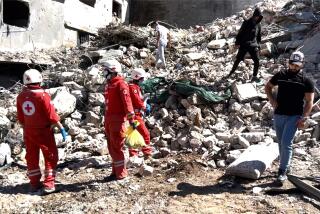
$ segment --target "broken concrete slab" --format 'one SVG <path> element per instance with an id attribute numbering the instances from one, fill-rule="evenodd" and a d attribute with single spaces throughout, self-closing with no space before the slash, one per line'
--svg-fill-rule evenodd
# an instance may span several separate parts
<path id="1" fill-rule="evenodd" d="M 186 57 L 193 61 L 196 61 L 201 59 L 205 56 L 203 52 L 199 52 L 201 53 L 192 53 L 186 54 Z"/>
<path id="2" fill-rule="evenodd" d="M 208 43 L 207 48 L 212 49 L 219 49 L 223 48 L 226 44 L 227 40 L 225 39 L 221 39 L 217 40 L 213 40 Z"/>
<path id="3" fill-rule="evenodd" d="M 75 110 L 76 106 L 76 97 L 75 97 L 71 94 L 69 92 L 65 87 L 61 87 L 59 88 L 58 88 L 52 97 L 52 102 L 58 114 L 62 119 L 66 117 L 71 114 Z"/>
<path id="4" fill-rule="evenodd" d="M 247 178 L 254 179 L 259 179 L 265 170 L 270 167 L 273 161 L 278 157 L 279 153 L 278 145 L 277 143 L 268 144 L 254 145 L 251 146 L 242 153 L 239 158 L 229 165 L 226 170 L 226 174 L 231 175 Z"/>
<path id="5" fill-rule="evenodd" d="M 245 84 L 239 84 L 235 85 L 234 89 L 236 96 L 239 101 L 240 102 L 244 102 L 256 99 L 260 96 L 259 95 L 255 86 L 251 83 L 247 83 Z"/>

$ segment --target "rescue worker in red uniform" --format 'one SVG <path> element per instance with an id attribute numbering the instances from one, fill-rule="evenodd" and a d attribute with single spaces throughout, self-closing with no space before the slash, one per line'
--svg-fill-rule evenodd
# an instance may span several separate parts
<path id="1" fill-rule="evenodd" d="M 112 159 L 112 172 L 108 179 L 112 180 L 116 179 L 120 180 L 128 176 L 128 172 L 126 168 L 126 162 L 124 152 L 124 148 L 126 125 L 125 125 L 128 120 L 130 124 L 135 130 L 136 126 L 134 120 L 134 113 L 128 85 L 125 81 L 123 77 L 120 76 L 122 70 L 120 63 L 116 60 L 107 60 L 103 65 L 104 69 L 104 73 L 107 80 L 107 84 L 105 88 L 105 132 L 108 142 L 108 149 Z"/>
<path id="2" fill-rule="evenodd" d="M 66 138 L 66 133 L 63 127 L 59 121 L 60 119 L 55 110 L 54 106 L 52 105 L 50 96 L 39 86 L 42 81 L 42 77 L 39 71 L 34 69 L 28 69 L 23 76 L 23 82 L 25 86 L 17 98 L 17 118 L 23 129 L 24 141 L 26 148 L 27 174 L 30 181 L 31 187 L 30 191 L 33 192 L 40 190 L 43 186 L 43 193 L 51 193 L 55 191 L 55 171 L 58 160 L 58 151 L 55 142 L 53 131 L 53 127 L 57 126 L 60 130 L 64 141 Z M 45 168 L 43 185 L 40 180 L 42 176 L 39 165 L 39 151 L 42 150 L 45 162 Z"/>
<path id="3" fill-rule="evenodd" d="M 131 98 L 135 114 L 135 118 L 139 123 L 140 124 L 136 127 L 139 132 L 143 137 L 146 144 L 146 146 L 142 148 L 142 151 L 146 160 L 147 159 L 152 156 L 152 149 L 150 146 L 150 134 L 144 122 L 143 118 L 145 114 L 149 114 L 150 112 L 150 105 L 145 102 L 143 98 L 139 84 L 143 82 L 145 77 L 146 77 L 146 73 L 144 69 L 140 68 L 135 68 L 137 69 L 132 70 L 131 74 L 132 82 L 129 83 L 129 86 Z M 136 156 L 138 155 L 138 151 L 134 149 L 130 149 L 129 152 L 130 156 Z"/>

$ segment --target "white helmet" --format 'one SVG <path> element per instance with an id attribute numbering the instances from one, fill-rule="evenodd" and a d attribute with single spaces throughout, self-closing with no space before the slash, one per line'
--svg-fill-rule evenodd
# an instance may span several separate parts
<path id="1" fill-rule="evenodd" d="M 298 51 L 294 51 L 291 55 L 289 59 L 289 63 L 294 64 L 301 66 L 302 66 L 302 65 L 304 61 L 304 54 L 302 52 Z"/>
<path id="2" fill-rule="evenodd" d="M 135 80 L 140 80 L 138 79 L 144 78 L 146 77 L 146 73 L 144 69 L 140 68 L 135 68 L 137 69 L 132 70 L 131 74 L 131 78 Z"/>
<path id="3" fill-rule="evenodd" d="M 105 73 L 106 76 L 109 72 L 115 72 L 120 74 L 122 71 L 121 65 L 117 60 L 111 59 L 113 60 L 108 60 L 103 63 L 103 67 L 105 67 L 106 68 L 104 73 Z"/>
<path id="4" fill-rule="evenodd" d="M 25 71 L 23 77 L 23 81 L 24 85 L 26 85 L 36 83 L 41 83 L 43 81 L 41 73 L 38 70 L 34 69 L 29 69 Z"/>

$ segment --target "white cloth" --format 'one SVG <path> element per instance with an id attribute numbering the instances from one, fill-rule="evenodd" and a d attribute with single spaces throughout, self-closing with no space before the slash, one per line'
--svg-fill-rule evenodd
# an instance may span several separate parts
<path id="1" fill-rule="evenodd" d="M 167 45 L 168 39 L 167 35 L 169 32 L 169 30 L 165 27 L 161 25 L 158 24 L 156 27 L 156 31 L 159 33 L 160 37 L 159 39 L 160 43 L 161 44 L 165 46 Z"/>
<path id="2" fill-rule="evenodd" d="M 156 67 L 159 68 L 160 68 L 161 64 L 165 69 L 166 65 L 166 64 L 164 52 L 166 45 L 163 45 L 160 41 L 160 44 L 157 50 L 156 59 Z"/>

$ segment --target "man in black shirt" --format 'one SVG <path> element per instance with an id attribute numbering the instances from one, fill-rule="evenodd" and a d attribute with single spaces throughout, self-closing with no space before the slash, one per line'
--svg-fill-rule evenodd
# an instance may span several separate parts
<path id="1" fill-rule="evenodd" d="M 276 73 L 266 85 L 265 87 L 265 91 L 268 97 L 269 101 L 275 109 L 274 114 L 274 126 L 275 128 L 279 146 L 280 163 L 278 175 L 278 181 L 282 182 L 286 180 L 288 171 L 290 165 L 292 154 L 292 145 L 294 136 L 298 127 L 303 129 L 305 121 L 312 109 L 314 96 L 314 87 L 313 83 L 309 78 L 305 77 L 301 70 L 304 62 L 304 53 L 297 51 L 291 54 L 289 61 L 289 69 Z M 272 95 L 272 89 L 276 86 L 278 86 L 278 91 L 276 99 Z"/>
<path id="2" fill-rule="evenodd" d="M 263 18 L 262 14 L 259 8 L 256 8 L 254 12 L 252 17 L 249 19 L 244 21 L 236 37 L 235 46 L 237 48 L 239 48 L 234 64 L 231 71 L 230 72 L 227 77 L 229 77 L 234 73 L 237 68 L 239 64 L 244 58 L 246 53 L 249 52 L 250 55 L 254 62 L 254 65 L 252 81 L 258 81 L 257 74 L 258 74 L 259 64 L 259 44 L 261 41 L 261 27 L 260 23 Z"/>

